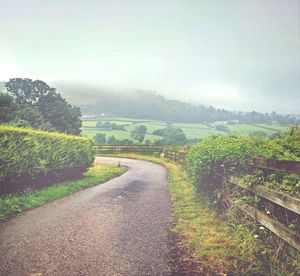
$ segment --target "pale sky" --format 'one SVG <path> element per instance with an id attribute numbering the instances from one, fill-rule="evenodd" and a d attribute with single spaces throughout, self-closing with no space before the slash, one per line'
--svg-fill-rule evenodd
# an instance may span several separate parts
<path id="1" fill-rule="evenodd" d="M 171 98 L 236 110 L 269 112 L 274 110 L 284 113 L 300 113 L 300 0 L 147 0 L 105 0 L 0 0 L 0 80 L 5 81 L 13 77 L 28 77 L 47 81 L 68 80 L 91 82 L 104 86 L 118 88 L 138 88 L 152 90 Z"/>

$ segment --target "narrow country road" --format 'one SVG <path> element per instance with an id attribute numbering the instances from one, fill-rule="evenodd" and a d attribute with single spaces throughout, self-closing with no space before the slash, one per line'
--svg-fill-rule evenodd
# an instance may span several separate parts
<path id="1" fill-rule="evenodd" d="M 0 275 L 124 275 L 168 275 L 169 236 L 168 229 L 171 224 L 170 203 L 167 187 L 167 172 L 165 168 L 159 165 L 144 161 L 127 159 L 98 157 L 95 162 L 117 163 L 120 159 L 122 165 L 128 166 L 129 170 L 123 175 L 104 184 L 93 187 L 24 213 L 0 224 Z"/>

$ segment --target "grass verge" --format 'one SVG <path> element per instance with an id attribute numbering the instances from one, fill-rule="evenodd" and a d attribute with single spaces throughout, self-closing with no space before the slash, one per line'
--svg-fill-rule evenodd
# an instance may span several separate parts
<path id="1" fill-rule="evenodd" d="M 263 252 L 264 250 L 256 237 L 255 232 L 241 224 L 235 223 L 231 223 L 218 215 L 216 211 L 210 207 L 208 200 L 197 193 L 196 189 L 188 179 L 186 174 L 179 165 L 169 162 L 164 159 L 151 156 L 129 153 L 109 155 L 111 156 L 125 157 L 150 161 L 164 165 L 168 170 L 169 191 L 171 195 L 172 209 L 175 224 L 172 230 L 179 238 L 176 246 L 189 252 L 189 256 L 183 256 L 183 258 L 189 258 L 192 260 L 187 263 L 199 264 L 195 273 L 195 266 L 193 270 L 196 275 L 229 275 L 265 275 L 267 269 L 259 258 L 257 252 Z"/>
<path id="2" fill-rule="evenodd" d="M 77 191 L 103 183 L 114 177 L 118 176 L 125 172 L 127 169 L 123 167 L 118 167 L 113 165 L 103 164 L 97 164 L 92 167 L 80 178 L 76 180 L 62 182 L 58 184 L 44 188 L 36 190 L 29 190 L 19 195 L 11 195 L 0 197 L 0 221 L 14 214 L 20 213 L 20 212 L 40 206 L 48 202 L 61 198 L 70 194 Z"/>

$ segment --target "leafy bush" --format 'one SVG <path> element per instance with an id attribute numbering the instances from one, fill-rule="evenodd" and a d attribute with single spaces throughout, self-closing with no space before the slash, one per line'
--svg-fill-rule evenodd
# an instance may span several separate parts
<path id="1" fill-rule="evenodd" d="M 162 144 L 171 145 L 183 145 L 188 143 L 188 140 L 185 135 L 182 129 L 178 128 L 170 127 L 169 127 L 162 129 L 158 129 L 154 131 L 153 130 L 153 134 L 158 136 L 162 136 L 163 138 L 161 141 Z"/>
<path id="2" fill-rule="evenodd" d="M 46 174 L 50 172 L 61 172 L 66 169 L 75 168 L 83 172 L 93 163 L 92 145 L 92 141 L 88 138 L 55 133 L 51 133 L 47 132 L 2 125 L 0 127 L 0 183 L 5 180 L 13 180 L 24 175 L 34 177 L 39 174 Z"/>
<path id="3" fill-rule="evenodd" d="M 99 121 L 96 123 L 96 127 L 99 128 L 106 130 L 120 130 L 125 131 L 125 126 L 123 125 L 118 124 L 109 122 L 110 121 L 101 122 L 103 121 Z"/>
<path id="4" fill-rule="evenodd" d="M 102 133 L 98 133 L 94 136 L 94 140 L 96 144 L 106 144 L 106 135 Z"/>
<path id="5" fill-rule="evenodd" d="M 212 136 L 193 146 L 189 149 L 186 161 L 186 168 L 195 184 L 200 188 L 209 188 L 205 187 L 208 183 L 208 178 L 212 176 L 213 172 L 222 166 L 229 170 L 234 168 L 234 171 L 239 172 L 244 172 L 249 164 L 251 157 L 260 156 L 270 158 L 277 158 L 278 156 L 289 155 L 284 148 L 273 140 L 266 139 L 262 139 L 255 137 L 220 136 Z"/>
<path id="6" fill-rule="evenodd" d="M 228 133 L 230 132 L 229 128 L 225 125 L 216 125 L 215 128 L 216 130 L 221 131 Z"/>
<path id="7" fill-rule="evenodd" d="M 289 159 L 294 160 L 300 160 L 300 128 L 297 126 L 290 128 L 290 131 L 280 133 L 278 137 L 276 137 L 275 141 L 284 147 L 289 156 L 288 157 Z M 286 157 L 284 156 L 280 159 L 285 159 Z"/>

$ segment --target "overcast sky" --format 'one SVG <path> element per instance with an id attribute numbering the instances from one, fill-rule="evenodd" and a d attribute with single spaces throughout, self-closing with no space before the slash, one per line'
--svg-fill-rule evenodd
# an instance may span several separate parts
<path id="1" fill-rule="evenodd" d="M 201 103 L 236 110 L 255 110 L 269 112 L 273 110 L 284 113 L 300 113 L 300 0 L 177 0 L 135 0 L 47 0 L 0 0 L 0 80 L 7 80 L 12 77 L 28 77 L 42 79 L 46 81 L 69 80 L 92 81 L 101 85 L 125 88 L 139 88 L 156 91 L 166 96 L 195 103 Z"/>

